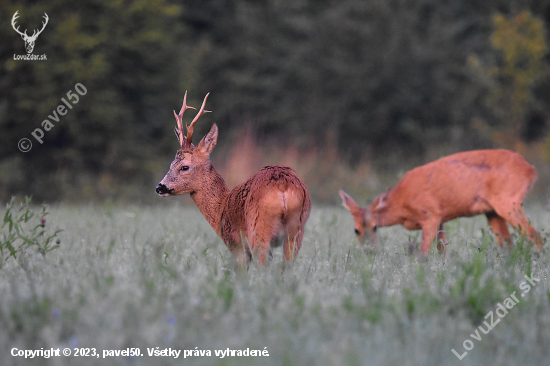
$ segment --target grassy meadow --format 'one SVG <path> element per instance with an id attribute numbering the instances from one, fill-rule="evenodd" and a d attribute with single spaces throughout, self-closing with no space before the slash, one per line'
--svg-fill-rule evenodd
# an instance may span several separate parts
<path id="1" fill-rule="evenodd" d="M 58 229 L 59 248 L 43 255 L 31 247 L 4 261 L 0 270 L 0 365 L 423 365 L 550 365 L 550 243 L 548 231 L 550 211 L 534 204 L 526 206 L 527 215 L 546 242 L 540 255 L 526 245 L 518 236 L 511 248 L 499 248 L 484 217 L 454 220 L 446 224 L 449 247 L 445 261 L 433 251 L 426 259 L 418 255 L 420 232 L 407 231 L 400 227 L 380 228 L 376 247 L 363 251 L 354 236 L 351 215 L 341 207 L 313 206 L 302 247 L 296 261 L 283 270 L 282 248 L 276 249 L 272 262 L 263 270 L 251 265 L 247 273 L 236 269 L 234 259 L 195 207 L 183 205 L 180 198 L 159 206 L 61 205 L 50 207 L 44 229 L 50 233 Z M 94 348 L 100 358 L 67 356 L 27 359 L 10 355 L 13 349 L 81 349 Z M 215 350 L 265 350 L 270 356 L 216 356 Z M 122 350 L 139 347 L 142 357 L 103 357 L 103 350 Z M 496 315 L 497 307 L 514 293 L 519 301 L 501 318 Z M 148 355 L 148 349 L 183 350 L 178 358 Z M 491 320 L 483 318 L 492 310 L 494 328 L 484 334 L 478 327 Z M 525 293 L 525 274 L 540 279 Z M 200 350 L 212 356 L 195 356 Z M 416 251 L 408 253 L 412 242 Z M 451 350 L 464 357 L 461 361 Z"/>

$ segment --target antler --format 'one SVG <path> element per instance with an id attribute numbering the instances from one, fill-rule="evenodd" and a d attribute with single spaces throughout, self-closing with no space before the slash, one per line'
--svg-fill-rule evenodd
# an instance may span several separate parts
<path id="1" fill-rule="evenodd" d="M 45 15 L 43 17 L 45 18 L 45 22 L 42 22 L 43 25 L 41 30 L 39 31 L 35 30 L 30 38 L 37 38 L 39 34 L 43 31 L 48 23 L 49 18 L 47 14 L 45 12 Z"/>
<path id="2" fill-rule="evenodd" d="M 42 22 L 43 25 L 41 30 L 34 30 L 33 34 L 32 36 L 28 36 L 26 32 L 28 32 L 26 28 L 24 32 L 19 31 L 19 27 L 18 25 L 16 29 L 16 20 L 19 16 L 17 11 L 16 11 L 12 18 L 11 24 L 14 30 L 22 36 L 23 36 L 27 39 L 36 39 L 40 33 L 44 30 L 49 20 L 49 18 L 45 12 L 44 19 L 45 17 L 45 22 Z"/>
<path id="3" fill-rule="evenodd" d="M 19 30 L 19 25 L 16 29 L 16 20 L 19 16 L 18 15 L 18 11 L 16 11 L 12 18 L 11 24 L 13 28 L 16 32 L 22 36 L 24 36 L 28 37 L 28 35 L 26 33 L 27 30 L 26 29 L 24 33 L 20 31 Z"/>
<path id="4" fill-rule="evenodd" d="M 174 110 L 174 114 L 176 118 L 177 122 L 177 127 L 176 125 L 175 130 L 176 136 L 177 136 L 180 143 L 181 148 L 183 148 L 185 144 L 185 138 L 183 134 L 183 128 L 182 117 L 185 110 L 190 109 L 195 109 L 194 107 L 188 106 L 187 106 L 186 102 L 187 92 L 186 90 L 184 97 L 182 107 L 178 115 Z"/>
<path id="5" fill-rule="evenodd" d="M 204 99 L 201 107 L 199 111 L 189 126 L 186 125 L 187 133 L 186 143 L 186 147 L 191 147 L 193 133 L 193 129 L 195 124 L 198 120 L 204 113 L 208 113 L 212 111 L 204 110 L 204 109 L 206 101 L 209 95 L 209 93 L 207 93 Z"/>

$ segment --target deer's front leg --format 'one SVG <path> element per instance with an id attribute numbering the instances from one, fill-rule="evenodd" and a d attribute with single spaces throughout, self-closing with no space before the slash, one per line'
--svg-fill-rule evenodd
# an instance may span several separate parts
<path id="1" fill-rule="evenodd" d="M 427 254 L 431 247 L 434 240 L 435 240 L 438 233 L 438 229 L 441 225 L 439 220 L 433 218 L 427 222 L 421 224 L 422 232 L 421 254 Z"/>

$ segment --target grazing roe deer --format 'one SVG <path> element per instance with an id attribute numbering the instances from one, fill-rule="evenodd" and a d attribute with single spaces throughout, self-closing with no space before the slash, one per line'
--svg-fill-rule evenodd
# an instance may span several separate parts
<path id="1" fill-rule="evenodd" d="M 239 266 L 243 266 L 254 257 L 262 265 L 267 257 L 271 258 L 271 248 L 283 244 L 285 258 L 289 261 L 294 260 L 300 248 L 304 232 L 304 226 L 310 213 L 311 203 L 309 192 L 304 184 L 291 168 L 279 166 L 266 166 L 246 181 L 230 191 L 225 182 L 212 165 L 209 156 L 217 142 L 218 128 L 215 123 L 208 133 L 195 147 L 192 143 L 193 127 L 198 119 L 205 113 L 204 107 L 209 94 L 206 95 L 201 108 L 187 129 L 187 137 L 183 133 L 182 116 L 185 110 L 193 107 L 186 106 L 186 92 L 180 114 L 174 112 L 177 122 L 176 133 L 181 147 L 164 178 L 156 188 L 156 192 L 162 196 L 189 194 L 205 218 L 231 251 L 236 255 Z"/>
<path id="2" fill-rule="evenodd" d="M 500 245 L 505 240 L 511 243 L 511 238 L 506 223 L 517 229 L 531 241 L 537 243 L 537 249 L 541 251 L 542 239 L 525 216 L 522 203 L 537 177 L 534 167 L 527 163 L 522 156 L 509 150 L 497 149 L 493 150 L 480 150 L 457 153 L 416 168 L 406 173 L 398 184 L 392 189 L 380 195 L 366 208 L 362 208 L 347 194 L 340 189 L 343 204 L 352 214 L 355 224 L 355 232 L 361 244 L 366 234 L 371 234 L 373 243 L 376 243 L 376 231 L 378 227 L 400 224 L 409 230 L 422 229 L 421 253 L 427 253 L 436 237 L 438 238 L 437 246 L 440 253 L 446 252 L 446 240 L 443 228 L 443 223 L 458 217 L 472 216 L 484 213 Z"/>

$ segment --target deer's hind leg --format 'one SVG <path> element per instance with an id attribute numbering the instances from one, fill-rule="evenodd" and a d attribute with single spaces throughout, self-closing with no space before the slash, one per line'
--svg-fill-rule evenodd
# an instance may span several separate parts
<path id="1" fill-rule="evenodd" d="M 286 261 L 294 261 L 297 255 L 300 248 L 303 237 L 303 230 L 301 230 L 295 235 L 290 235 L 286 236 L 284 241 L 283 248 Z"/>
<path id="2" fill-rule="evenodd" d="M 242 269 L 242 268 L 246 268 L 251 259 L 251 255 L 249 251 L 245 250 L 241 250 L 243 251 L 239 251 L 236 253 L 236 258 L 238 267 Z"/>
<path id="3" fill-rule="evenodd" d="M 302 241 L 304 234 L 304 226 L 302 218 L 302 210 L 296 210 L 289 213 L 286 219 L 285 226 L 286 235 L 285 235 L 284 239 L 283 248 L 286 261 L 294 261 L 301 247 Z"/>
<path id="4" fill-rule="evenodd" d="M 496 238 L 500 246 L 502 246 L 503 242 L 506 241 L 511 245 L 511 237 L 505 220 L 494 212 L 489 212 L 485 214 Z"/>
<path id="5" fill-rule="evenodd" d="M 261 265 L 265 264 L 266 260 L 270 260 L 272 258 L 272 254 L 270 246 L 271 240 L 272 239 L 270 235 L 264 235 L 264 233 L 252 231 L 248 238 L 248 242 L 250 246 L 251 250 L 251 258 Z"/>
<path id="6" fill-rule="evenodd" d="M 441 223 L 438 230 L 437 237 L 437 244 L 438 254 L 446 256 L 447 248 L 446 242 L 447 244 L 443 223 Z"/>
<path id="7" fill-rule="evenodd" d="M 526 235 L 528 240 L 536 244 L 537 244 L 537 249 L 540 253 L 542 245 L 542 239 L 538 233 L 533 227 L 525 215 L 522 205 L 514 202 L 510 205 L 507 205 L 507 207 L 495 206 L 495 210 L 496 214 L 503 218 L 507 222 L 522 235 Z"/>
<path id="8" fill-rule="evenodd" d="M 249 238 L 249 242 L 254 243 L 251 245 L 252 249 L 252 254 L 256 261 L 262 264 L 264 264 L 266 260 L 272 260 L 272 248 L 279 247 L 282 242 L 285 259 L 288 261 L 293 261 L 296 257 L 301 246 L 304 233 L 302 229 L 297 227 L 285 227 L 283 223 L 274 222 L 274 224 L 271 231 L 267 233 L 256 232 L 253 238 Z"/>
<path id="9" fill-rule="evenodd" d="M 251 249 L 252 257 L 259 263 L 263 265 L 266 261 L 272 259 L 272 247 L 280 245 L 282 238 L 281 223 L 279 217 L 275 217 L 272 215 L 264 213 L 260 213 L 254 222 L 255 226 L 251 225 L 248 226 L 248 234 L 247 238 Z"/>

